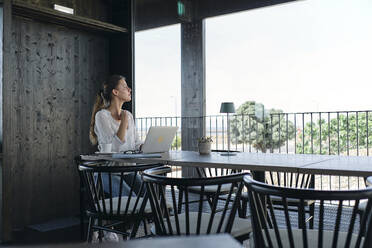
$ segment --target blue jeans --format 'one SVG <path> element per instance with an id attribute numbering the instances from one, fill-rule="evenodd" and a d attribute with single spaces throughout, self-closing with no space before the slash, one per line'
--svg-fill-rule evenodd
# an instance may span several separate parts
<path id="1" fill-rule="evenodd" d="M 122 192 L 121 196 L 129 196 L 130 190 L 130 186 L 128 185 L 132 184 L 133 177 L 135 176 L 135 173 L 130 173 L 128 174 L 123 176 L 124 180 L 122 184 Z M 112 197 L 116 197 L 119 196 L 120 190 L 120 175 L 116 175 L 114 173 L 111 177 L 112 182 Z M 139 192 L 142 181 L 141 177 L 137 174 L 134 183 L 133 187 L 132 196 L 136 196 Z M 105 193 L 109 193 L 109 177 L 108 173 L 102 173 L 101 176 L 102 176 L 102 180 Z"/>

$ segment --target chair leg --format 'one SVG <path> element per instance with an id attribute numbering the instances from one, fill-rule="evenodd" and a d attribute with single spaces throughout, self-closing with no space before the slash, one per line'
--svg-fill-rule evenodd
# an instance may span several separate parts
<path id="1" fill-rule="evenodd" d="M 135 221 L 135 223 L 134 223 L 130 234 L 128 238 L 131 239 L 137 238 L 136 237 L 137 233 L 141 222 L 141 220 L 137 220 L 139 221 Z M 148 231 L 147 233 L 146 219 L 143 219 L 143 221 L 145 236 L 147 236 Z"/>
<path id="2" fill-rule="evenodd" d="M 98 236 L 100 244 L 101 242 L 102 244 L 102 239 L 104 235 L 102 230 L 99 230 L 99 235 Z M 102 219 L 98 219 L 98 225 L 101 226 L 102 226 Z"/>
<path id="3" fill-rule="evenodd" d="M 210 196 L 206 195 L 206 198 L 208 202 L 210 207 L 212 208 L 213 204 L 212 198 Z"/>
<path id="4" fill-rule="evenodd" d="M 306 216 L 306 213 L 304 209 L 300 210 L 302 209 L 299 209 L 298 214 L 298 227 L 299 229 L 303 229 L 305 227 L 306 223 L 306 217 L 304 221 L 302 218 L 302 215 Z"/>
<path id="5" fill-rule="evenodd" d="M 178 206 L 178 213 L 179 215 L 182 211 L 182 205 L 183 193 L 182 189 L 179 189 L 179 193 Z"/>
<path id="6" fill-rule="evenodd" d="M 240 208 L 239 211 L 239 217 L 242 218 L 246 218 L 247 216 L 248 199 L 246 199 L 242 198 L 241 204 L 238 205 L 240 205 L 239 208 Z"/>
<path id="7" fill-rule="evenodd" d="M 314 218 L 315 210 L 315 203 L 314 203 L 310 205 L 309 208 L 309 213 L 311 218 L 310 220 L 309 227 L 310 229 L 314 229 L 314 220 L 315 216 Z"/>
<path id="8" fill-rule="evenodd" d="M 81 238 L 83 241 L 85 234 L 85 227 L 84 223 L 85 209 L 85 202 L 84 195 L 85 191 L 83 182 L 80 180 L 80 230 Z M 79 178 L 81 179 L 81 177 Z"/>
<path id="9" fill-rule="evenodd" d="M 92 226 L 93 224 L 93 218 L 91 217 L 89 217 L 88 227 L 87 234 L 87 242 L 90 243 L 92 242 L 92 238 L 93 230 Z"/>
<path id="10" fill-rule="evenodd" d="M 145 219 L 143 220 L 144 230 L 145 236 L 148 236 L 147 224 L 147 220 Z"/>

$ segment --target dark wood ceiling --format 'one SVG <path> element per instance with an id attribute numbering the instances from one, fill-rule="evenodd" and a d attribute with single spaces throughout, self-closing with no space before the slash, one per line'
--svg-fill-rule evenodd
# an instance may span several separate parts
<path id="1" fill-rule="evenodd" d="M 139 31 L 164 26 L 184 22 L 188 22 L 221 15 L 258 8 L 264 7 L 296 1 L 297 0 L 136 0 L 135 19 L 136 31 Z M 181 2 L 185 7 L 185 16 L 181 17 L 178 14 L 178 2 Z"/>

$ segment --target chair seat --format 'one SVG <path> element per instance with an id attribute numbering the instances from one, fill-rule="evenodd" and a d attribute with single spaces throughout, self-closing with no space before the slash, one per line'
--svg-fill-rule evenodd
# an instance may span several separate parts
<path id="1" fill-rule="evenodd" d="M 218 186 L 216 185 L 208 185 L 204 187 L 204 192 L 212 194 L 217 192 Z M 220 194 L 228 194 L 231 188 L 231 185 L 225 184 L 223 185 L 222 185 L 220 190 Z M 199 186 L 192 186 L 188 188 L 189 192 L 197 193 L 201 192 L 201 187 Z"/>
<path id="2" fill-rule="evenodd" d="M 296 205 L 296 206 L 300 204 L 300 200 L 298 199 L 290 198 L 285 199 L 287 200 L 288 205 Z M 273 204 L 282 204 L 282 198 L 277 196 L 270 196 L 271 200 L 272 200 Z M 305 206 L 309 206 L 315 203 L 315 201 L 313 200 L 305 200 L 304 203 Z"/>
<path id="3" fill-rule="evenodd" d="M 134 210 L 135 212 L 133 213 L 138 214 L 139 211 L 142 204 L 143 199 L 141 196 L 140 198 L 137 205 L 135 211 L 134 208 L 135 204 L 137 200 L 137 197 L 132 196 L 130 200 L 128 208 L 128 214 L 132 214 Z M 127 205 L 128 200 L 128 196 L 122 196 L 121 199 L 120 214 L 125 214 L 125 210 Z M 112 204 L 113 214 L 117 214 L 118 205 L 119 197 L 115 197 L 113 198 L 112 199 Z M 152 213 L 150 202 L 148 201 L 145 207 L 144 213 L 147 214 Z M 106 199 L 105 201 L 106 213 L 110 213 L 110 199 Z M 101 211 L 103 211 L 103 206 L 101 201 L 100 204 Z M 169 204 L 167 204 L 168 209 L 170 209 L 173 207 Z"/>
<path id="4" fill-rule="evenodd" d="M 252 230 L 251 223 L 250 219 L 244 219 L 236 217 L 233 224 L 231 235 L 236 238 L 241 236 L 248 235 Z M 190 234 L 197 234 L 197 229 L 196 231 L 198 216 L 198 212 L 190 212 L 189 217 Z M 211 214 L 207 213 L 202 213 L 200 229 L 200 234 L 207 234 L 208 224 Z M 178 215 L 180 230 L 181 235 L 186 235 L 186 216 L 184 213 Z M 221 219 L 221 214 L 216 214 L 214 217 L 212 226 L 210 234 L 216 233 L 219 223 Z M 173 215 L 170 220 L 172 227 L 173 233 L 177 233 L 175 218 Z M 221 229 L 221 232 L 223 232 L 225 223 Z M 168 226 L 166 226 L 167 231 L 168 233 Z M 225 218 L 225 219 L 227 223 L 227 219 Z"/>
<path id="5" fill-rule="evenodd" d="M 307 232 L 308 247 L 318 247 L 318 230 L 312 229 L 308 229 Z M 302 229 L 292 229 L 294 243 L 294 247 L 299 248 L 303 248 L 303 238 Z M 333 235 L 333 231 L 329 231 L 323 230 L 323 248 L 332 247 Z M 287 229 L 279 229 L 281 240 L 283 247 L 291 247 L 289 242 Z M 337 247 L 344 247 L 347 236 L 347 232 L 339 232 L 338 235 L 339 235 L 337 245 Z M 276 240 L 273 239 L 275 237 L 275 233 L 273 229 L 269 230 L 270 236 L 272 238 L 273 246 L 274 248 L 279 247 Z M 351 242 L 349 247 L 355 247 L 358 235 L 352 234 Z M 254 239 L 250 239 L 250 247 L 254 247 L 253 240 Z M 362 243 L 364 240 L 362 237 Z M 266 238 L 264 242 L 267 242 Z"/>
<path id="6" fill-rule="evenodd" d="M 300 204 L 300 200 L 298 199 L 291 198 L 287 198 L 287 204 L 291 206 L 296 205 L 296 206 Z M 282 204 L 282 198 L 277 196 L 270 196 L 271 200 L 272 200 L 273 204 Z M 315 200 L 305 200 L 304 203 L 305 206 L 309 206 L 315 203 Z M 248 194 L 247 192 L 243 192 L 241 197 L 244 199 L 248 199 Z"/>

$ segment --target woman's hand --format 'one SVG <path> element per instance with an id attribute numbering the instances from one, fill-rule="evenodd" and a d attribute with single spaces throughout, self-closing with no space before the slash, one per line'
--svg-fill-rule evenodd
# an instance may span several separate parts
<path id="1" fill-rule="evenodd" d="M 121 113 L 120 117 L 122 124 L 126 130 L 127 128 L 128 130 L 128 115 L 126 111 L 125 110 Z"/>
<path id="2" fill-rule="evenodd" d="M 121 120 L 117 133 L 118 138 L 123 142 L 125 142 L 125 138 L 126 132 L 129 126 L 128 127 L 129 118 L 127 112 L 128 111 L 122 110 L 120 116 L 120 120 Z"/>

